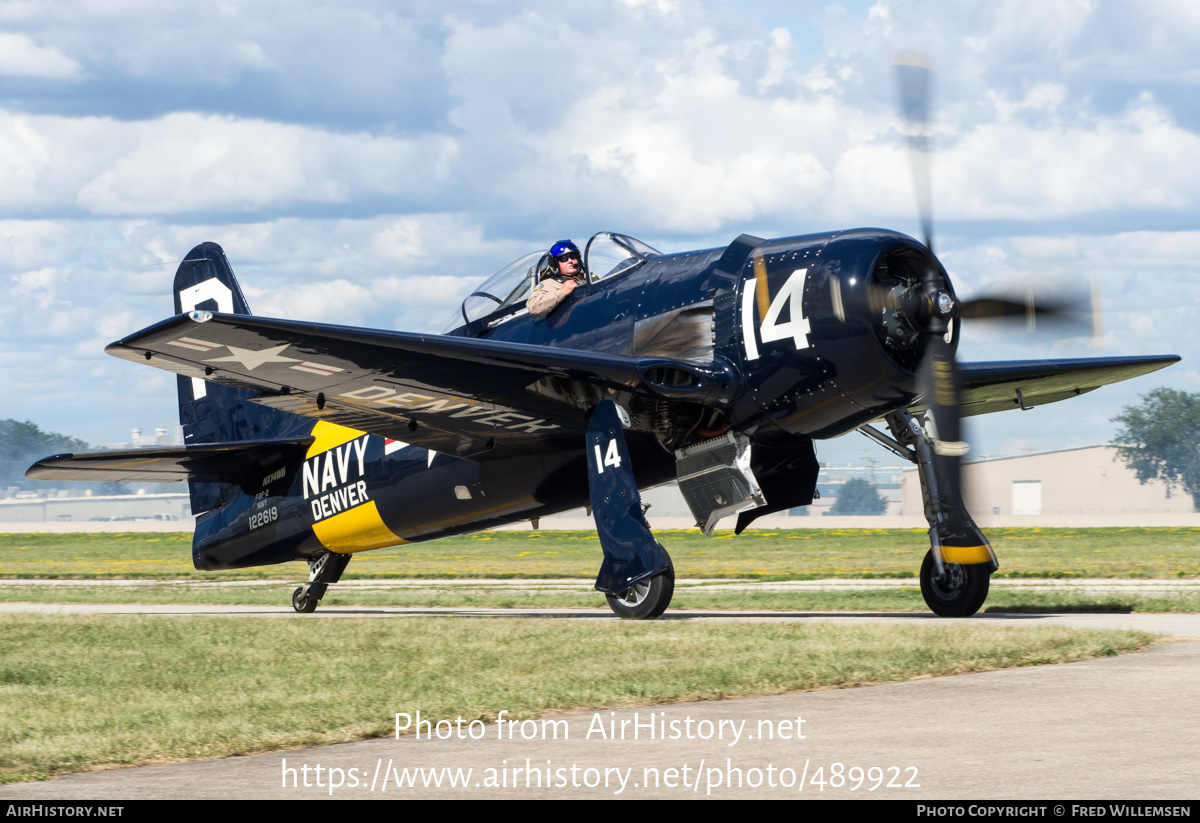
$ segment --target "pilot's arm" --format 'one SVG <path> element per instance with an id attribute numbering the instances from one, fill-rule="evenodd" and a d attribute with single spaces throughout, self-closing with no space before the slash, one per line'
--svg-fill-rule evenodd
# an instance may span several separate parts
<path id="1" fill-rule="evenodd" d="M 527 300 L 526 304 L 530 314 L 536 316 L 548 315 L 572 293 L 576 285 L 575 281 L 571 280 L 561 283 L 551 277 L 540 282 Z"/>

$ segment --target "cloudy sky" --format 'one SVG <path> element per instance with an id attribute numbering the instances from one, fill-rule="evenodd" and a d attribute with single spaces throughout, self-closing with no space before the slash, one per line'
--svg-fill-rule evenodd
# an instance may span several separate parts
<path id="1" fill-rule="evenodd" d="M 128 439 L 129 430 L 175 424 L 174 377 L 104 356 L 103 345 L 171 314 L 170 284 L 177 261 L 198 241 L 222 243 L 256 314 L 403 330 L 436 331 L 467 289 L 512 259 L 567 235 L 582 240 L 599 229 L 629 233 L 667 252 L 723 245 L 742 232 L 772 237 L 859 226 L 880 226 L 920 234 L 895 106 L 890 55 L 899 48 L 930 53 L 937 73 L 934 195 L 938 250 L 962 297 L 1007 284 L 1096 281 L 1103 299 L 1105 334 L 1100 346 L 967 328 L 959 355 L 968 360 L 1176 353 L 1186 360 L 1168 371 L 1040 410 L 981 417 L 971 433 L 978 455 L 1104 443 L 1122 406 L 1160 384 L 1198 392 L 1200 340 L 1193 299 L 1200 281 L 1200 4 L 1178 0 L 1126 3 L 1079 0 L 795 2 L 632 0 L 562 3 L 204 0 L 174 5 L 144 0 L 0 1 L 0 381 L 0 413 L 98 444 Z M 823 446 L 822 459 L 862 454 L 866 440 Z"/>

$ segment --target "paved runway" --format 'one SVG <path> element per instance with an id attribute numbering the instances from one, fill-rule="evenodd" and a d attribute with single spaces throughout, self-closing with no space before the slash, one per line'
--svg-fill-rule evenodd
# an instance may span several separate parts
<path id="1" fill-rule="evenodd" d="M 617 620 L 608 608 L 554 608 L 534 609 L 466 607 L 323 606 L 311 615 L 298 615 L 289 607 L 252 605 L 148 604 L 56 604 L 0 603 L 0 613 L 79 614 L 260 617 L 304 620 L 372 617 L 381 619 L 420 616 L 454 616 L 470 618 L 540 618 Z M 982 620 L 1017 625 L 1062 625 L 1083 628 L 1111 628 L 1140 630 L 1175 636 L 1200 638 L 1200 614 L 1126 614 L 1080 613 L 1076 614 L 980 614 L 967 620 Z M 950 624 L 958 621 L 938 617 L 928 612 L 853 612 L 841 611 L 813 612 L 766 610 L 699 610 L 671 609 L 661 620 L 756 620 L 770 622 L 820 621 L 826 622 L 923 623 Z"/>
<path id="2" fill-rule="evenodd" d="M 0 787 L 0 799 L 272 798 L 516 798 L 520 797 L 631 798 L 769 797 L 955 799 L 1194 799 L 1200 771 L 1200 641 L 1160 643 L 1145 652 L 1077 663 L 920 680 L 907 683 L 760 698 L 669 705 L 623 711 L 572 712 L 521 725 L 458 726 L 452 717 L 429 717 L 449 739 L 401 737 L 274 754 L 71 775 L 51 781 Z M 1021 623 L 1134 628 L 1200 638 L 1199 615 L 988 615 L 971 619 Z M 329 608 L 318 615 L 399 618 L 412 614 L 563 616 L 612 620 L 606 610 L 556 610 Z M 924 614 L 675 612 L 672 619 L 725 619 L 913 622 L 936 619 Z M 248 614 L 305 619 L 277 607 L 25 606 L 26 611 L 185 614 Z M 393 706 L 382 710 L 413 715 L 420 706 Z"/>

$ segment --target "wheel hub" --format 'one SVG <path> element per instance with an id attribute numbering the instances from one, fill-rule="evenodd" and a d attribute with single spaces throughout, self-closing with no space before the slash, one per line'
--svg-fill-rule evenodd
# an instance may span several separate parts
<path id="1" fill-rule="evenodd" d="M 945 563 L 943 575 L 934 577 L 931 582 L 936 594 L 948 600 L 952 600 L 960 594 L 966 583 L 966 577 L 963 567 L 956 563 Z"/>
<path id="2" fill-rule="evenodd" d="M 631 606 L 637 606 L 644 602 L 649 594 L 650 590 L 650 580 L 645 580 L 636 584 L 632 587 L 619 595 L 619 599 L 624 603 Z"/>

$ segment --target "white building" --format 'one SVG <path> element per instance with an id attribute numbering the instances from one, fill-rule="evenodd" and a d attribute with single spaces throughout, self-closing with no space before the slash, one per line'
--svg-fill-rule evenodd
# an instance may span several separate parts
<path id="1" fill-rule="evenodd" d="M 985 518 L 989 515 L 1012 516 L 1186 514 L 1193 511 L 1192 497 L 1181 489 L 1169 492 L 1165 484 L 1157 480 L 1141 484 L 1134 473 L 1117 456 L 1116 447 L 1103 445 L 1003 458 L 987 459 L 965 463 L 963 467 L 964 498 L 968 508 L 975 516 Z M 902 511 L 904 515 L 922 515 L 923 503 L 917 470 L 905 471 L 902 483 Z"/>

